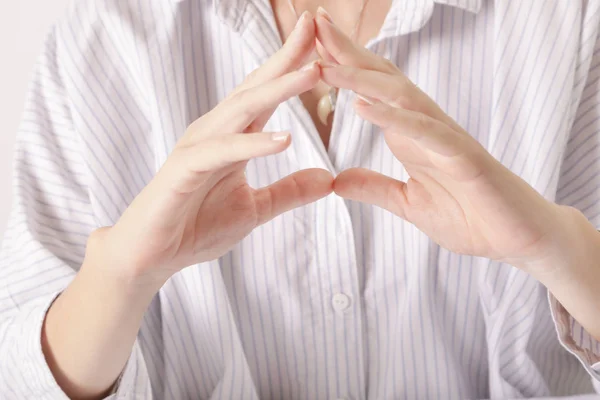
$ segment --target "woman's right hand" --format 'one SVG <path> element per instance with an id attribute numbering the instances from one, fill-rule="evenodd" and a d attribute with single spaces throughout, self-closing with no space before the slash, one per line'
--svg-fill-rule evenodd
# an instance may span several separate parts
<path id="1" fill-rule="evenodd" d="M 155 177 L 134 200 L 115 225 L 95 231 L 88 244 L 88 255 L 94 258 L 93 264 L 116 276 L 151 286 L 156 291 L 173 274 L 190 265 L 215 259 L 223 255 L 255 228 L 284 212 L 317 200 L 331 192 L 333 177 L 325 170 L 314 169 L 297 172 L 268 187 L 255 190 L 248 185 L 245 175 L 245 167 L 249 159 L 275 154 L 283 151 L 290 145 L 290 134 L 285 132 L 267 133 L 261 131 L 274 110 L 281 103 L 314 87 L 320 79 L 320 66 L 314 63 L 298 71 L 314 48 L 315 34 L 313 18 L 306 12 L 301 18 L 284 46 L 264 65 L 249 76 L 243 84 L 214 109 L 191 124 Z"/>

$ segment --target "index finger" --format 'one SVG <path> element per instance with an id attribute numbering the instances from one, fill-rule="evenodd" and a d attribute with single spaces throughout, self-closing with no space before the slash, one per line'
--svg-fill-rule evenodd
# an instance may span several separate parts
<path id="1" fill-rule="evenodd" d="M 392 106 L 421 113 L 446 124 L 457 131 L 462 132 L 462 128 L 437 105 L 427 94 L 422 91 L 403 74 L 391 75 L 382 72 L 362 69 L 346 66 L 322 65 L 322 78 L 326 83 L 335 87 L 351 90 L 363 96 L 383 102 Z"/>
<path id="2" fill-rule="evenodd" d="M 256 86 L 283 75 L 298 68 L 303 65 L 315 46 L 315 26 L 313 17 L 310 12 L 305 10 L 299 18 L 293 30 L 290 34 L 280 50 L 274 54 L 261 66 L 251 73 L 241 85 L 236 88 L 232 94 L 236 94 L 240 91 Z"/>
<path id="3" fill-rule="evenodd" d="M 396 74 L 400 71 L 393 63 L 371 52 L 365 48 L 356 44 L 336 26 L 323 8 L 319 8 L 315 20 L 317 29 L 316 34 L 317 38 L 327 52 L 340 64 L 351 66 L 358 68 L 373 70 L 384 72 L 391 74 Z"/>
<path id="4" fill-rule="evenodd" d="M 219 104 L 209 113 L 192 124 L 191 129 L 195 131 L 194 135 L 203 137 L 227 133 L 245 132 L 250 125 L 264 112 L 275 109 L 278 105 L 292 97 L 299 95 L 313 88 L 320 81 L 320 66 L 316 63 L 312 63 L 305 69 L 291 72 L 280 77 L 254 87 L 241 91 Z"/>

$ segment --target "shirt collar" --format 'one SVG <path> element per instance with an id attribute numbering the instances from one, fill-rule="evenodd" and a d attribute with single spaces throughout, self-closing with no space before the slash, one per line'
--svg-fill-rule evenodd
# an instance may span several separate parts
<path id="1" fill-rule="evenodd" d="M 482 2 L 484 0 L 434 0 L 434 3 L 443 4 L 463 9 L 469 11 L 473 13 L 477 13 L 481 10 Z"/>
<path id="2" fill-rule="evenodd" d="M 434 3 L 443 4 L 459 8 L 461 8 L 474 13 L 478 13 L 481 8 L 483 0 L 433 0 Z M 220 4 L 231 6 L 240 6 L 243 2 L 252 0 L 212 0 L 214 5 L 222 5 Z M 190 0 L 167 0 L 172 2 L 177 3 Z M 396 2 L 403 0 L 394 0 Z M 421 0 L 424 1 L 430 1 L 428 0 Z"/>
<path id="3" fill-rule="evenodd" d="M 394 35 L 399 35 L 418 30 L 424 26 L 429 19 L 433 10 L 435 4 L 447 5 L 465 10 L 474 13 L 478 13 L 481 9 L 483 0 L 393 0 L 391 10 L 382 29 L 382 38 Z M 211 2 L 213 11 L 219 19 L 236 31 L 239 30 L 243 20 L 249 3 L 263 2 L 268 4 L 268 0 L 166 0 L 175 3 L 181 3 L 187 1 L 198 1 Z"/>

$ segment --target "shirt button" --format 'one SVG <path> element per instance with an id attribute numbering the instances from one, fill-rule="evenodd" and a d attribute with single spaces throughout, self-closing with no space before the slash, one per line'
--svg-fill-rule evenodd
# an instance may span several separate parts
<path id="1" fill-rule="evenodd" d="M 341 312 L 349 308 L 350 304 L 350 299 L 346 294 L 342 293 L 338 293 L 333 295 L 332 300 L 332 305 L 335 311 Z"/>

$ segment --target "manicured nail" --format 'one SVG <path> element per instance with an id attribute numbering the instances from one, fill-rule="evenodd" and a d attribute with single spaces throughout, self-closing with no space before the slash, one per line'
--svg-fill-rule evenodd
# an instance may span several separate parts
<path id="1" fill-rule="evenodd" d="M 301 72 L 309 71 L 310 70 L 314 69 L 314 68 L 318 61 L 314 61 L 307 64 L 300 69 Z"/>
<path id="2" fill-rule="evenodd" d="M 323 7 L 319 6 L 317 10 L 317 13 L 327 20 L 333 24 L 334 23 L 332 18 L 329 14 Z"/>
<path id="3" fill-rule="evenodd" d="M 290 136 L 290 133 L 288 132 L 276 132 L 271 135 L 271 139 L 274 141 L 279 142 L 283 142 L 287 141 Z"/>
<path id="4" fill-rule="evenodd" d="M 304 21 L 307 17 L 308 11 L 304 11 L 299 18 L 295 26 L 294 30 L 300 29 L 298 28 L 301 27 Z"/>
<path id="5" fill-rule="evenodd" d="M 374 100 L 364 96 L 357 93 L 356 95 L 359 99 L 368 104 L 371 105 L 375 104 L 375 102 Z"/>

